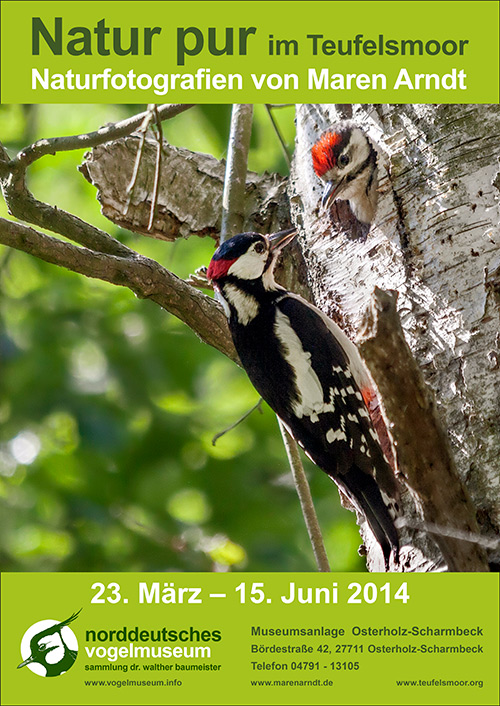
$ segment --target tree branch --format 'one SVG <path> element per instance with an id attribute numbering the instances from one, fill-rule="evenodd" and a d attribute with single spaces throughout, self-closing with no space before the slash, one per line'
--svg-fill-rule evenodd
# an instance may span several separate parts
<path id="1" fill-rule="evenodd" d="M 266 104 L 266 110 L 276 135 L 279 141 L 284 157 L 289 169 L 290 169 L 291 165 L 291 159 L 281 131 L 274 117 L 272 110 L 273 106 L 269 104 Z"/>
<path id="2" fill-rule="evenodd" d="M 16 183 L 11 175 L 2 182 L 2 190 L 10 214 L 19 219 L 61 235 L 88 248 L 100 252 L 125 257 L 132 257 L 135 252 L 104 231 L 63 210 L 38 200 L 33 195 L 26 187 L 24 180 Z"/>
<path id="3" fill-rule="evenodd" d="M 232 109 L 231 124 L 228 148 L 228 156 L 225 173 L 220 238 L 221 242 L 242 230 L 244 219 L 245 189 L 249 148 L 252 128 L 253 112 L 253 105 L 249 104 L 240 105 L 234 104 Z"/>
<path id="4" fill-rule="evenodd" d="M 115 139 L 128 135 L 141 125 L 144 119 L 148 114 L 148 110 L 142 113 L 113 124 L 104 126 L 93 132 L 78 135 L 57 137 L 40 140 L 24 149 L 12 160 L 12 164 L 25 169 L 36 160 L 46 155 L 53 155 L 60 151 L 68 151 L 96 146 Z M 157 108 L 157 113 L 159 120 L 169 119 L 191 108 L 195 104 L 165 104 Z"/>
<path id="5" fill-rule="evenodd" d="M 152 261 L 140 257 L 137 253 L 103 231 L 73 215 L 36 199 L 26 186 L 25 172 L 28 165 L 46 154 L 93 145 L 99 146 L 109 139 L 122 137 L 143 124 L 146 112 L 132 118 L 83 135 L 42 140 L 24 149 L 13 161 L 0 143 L 0 175 L 4 196 L 10 213 L 20 219 L 62 235 L 84 247 L 80 248 L 42 234 L 35 230 L 9 221 L 2 221 L 0 242 L 31 254 L 48 262 L 62 266 L 85 275 L 128 287 L 140 297 L 150 298 L 185 322 L 203 340 L 217 348 L 234 360 L 238 359 L 227 328 L 227 323 L 220 309 L 211 298 L 205 296 Z M 284 182 L 267 177 L 267 181 L 258 192 L 268 193 L 270 206 L 283 202 Z M 176 115 L 190 106 L 166 106 L 158 108 L 158 120 Z M 204 158 L 210 160 L 209 170 L 222 166 L 211 157 L 189 153 L 192 163 Z M 272 211 L 271 219 L 282 218 L 284 210 L 281 206 Z M 257 219 L 268 203 L 257 199 Z M 158 281 L 147 282 L 152 268 Z M 254 183 L 258 175 L 252 175 L 251 190 L 256 191 Z M 221 199 L 223 172 L 218 179 Z M 117 169 L 112 173 L 120 175 L 123 170 Z M 141 272 L 146 278 L 144 282 L 140 282 Z M 158 291 L 150 289 L 153 284 L 158 286 Z M 254 195 L 251 206 L 256 205 Z"/>
<path id="6" fill-rule="evenodd" d="M 28 189 L 26 183 L 26 168 L 38 159 L 48 154 L 99 145 L 110 140 L 129 134 L 142 124 L 147 112 L 120 122 L 106 126 L 94 132 L 73 136 L 58 137 L 41 140 L 23 149 L 12 161 L 4 148 L 0 143 L 0 174 L 4 196 L 10 213 L 20 219 L 64 236 L 94 250 L 123 257 L 134 255 L 132 251 L 105 232 L 64 211 L 37 200 Z M 165 105 L 158 108 L 156 113 L 158 121 L 173 117 L 192 106 L 187 104 Z"/>
<path id="7" fill-rule="evenodd" d="M 396 309 L 397 292 L 375 289 L 370 309 L 365 318 L 365 327 L 359 347 L 380 391 L 387 414 L 392 423 L 391 431 L 396 445 L 398 461 L 408 485 L 426 523 L 473 534 L 479 534 L 475 510 L 466 488 L 458 475 L 449 443 L 438 416 L 434 397 L 407 345 Z M 489 571 L 486 553 L 481 546 L 432 531 L 433 538 L 440 549 L 450 571 Z"/>
<path id="8" fill-rule="evenodd" d="M 300 456 L 298 446 L 294 439 L 290 436 L 283 423 L 278 416 L 278 422 L 293 478 L 306 526 L 313 549 L 319 572 L 330 572 L 331 570 L 322 535 L 307 479 Z"/>
<path id="9" fill-rule="evenodd" d="M 148 227 L 151 211 L 155 169 L 157 162 L 157 142 L 148 137 L 140 149 L 141 138 L 135 134 L 95 148 L 86 156 L 80 171 L 98 190 L 98 198 L 104 216 L 121 227 L 140 234 L 169 241 L 193 235 L 218 239 L 220 235 L 225 165 L 210 155 L 195 153 L 186 149 L 174 147 L 164 140 L 161 170 L 157 201 L 157 213 L 150 231 Z M 245 219 L 241 229 L 270 232 L 287 228 L 290 224 L 288 201 L 286 194 L 286 179 L 275 174 L 260 175 L 248 171 L 243 208 Z M 140 169 L 134 178 L 134 165 L 139 149 L 141 154 Z M 134 184 L 133 193 L 127 190 L 132 180 Z"/>
<path id="10" fill-rule="evenodd" d="M 153 260 L 135 253 L 130 257 L 123 257 L 97 252 L 71 244 L 41 233 L 30 227 L 5 219 L 0 219 L 0 242 L 4 244 L 35 256 L 47 262 L 64 267 L 77 273 L 131 289 L 138 297 L 152 300 L 187 324 L 205 342 L 214 347 L 237 363 L 238 359 L 228 328 L 226 319 L 220 306 L 211 298 L 187 284 Z"/>

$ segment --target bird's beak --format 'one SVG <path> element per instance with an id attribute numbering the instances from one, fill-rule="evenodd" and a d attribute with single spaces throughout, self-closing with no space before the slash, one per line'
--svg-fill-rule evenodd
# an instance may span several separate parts
<path id="1" fill-rule="evenodd" d="M 21 668 L 25 666 L 33 661 L 33 655 L 30 655 L 28 658 L 18 665 L 17 669 Z"/>
<path id="2" fill-rule="evenodd" d="M 296 228 L 286 230 L 282 231 L 272 234 L 265 236 L 269 244 L 270 252 L 278 252 L 294 239 L 297 234 Z"/>
<path id="3" fill-rule="evenodd" d="M 344 183 L 344 179 L 342 179 L 338 182 L 328 181 L 326 183 L 322 197 L 322 201 L 321 203 L 323 208 L 328 208 L 333 202 L 337 197 L 341 191 Z"/>

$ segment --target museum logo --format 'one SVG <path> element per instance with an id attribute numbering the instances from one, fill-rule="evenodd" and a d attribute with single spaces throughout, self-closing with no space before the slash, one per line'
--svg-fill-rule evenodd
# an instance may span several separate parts
<path id="1" fill-rule="evenodd" d="M 78 652 L 78 640 L 69 625 L 78 617 L 80 610 L 61 622 L 50 619 L 41 620 L 32 625 L 24 634 L 21 643 L 21 652 L 23 661 L 18 665 L 18 669 L 25 666 L 37 675 L 49 677 L 58 676 L 66 672 L 74 665 Z"/>

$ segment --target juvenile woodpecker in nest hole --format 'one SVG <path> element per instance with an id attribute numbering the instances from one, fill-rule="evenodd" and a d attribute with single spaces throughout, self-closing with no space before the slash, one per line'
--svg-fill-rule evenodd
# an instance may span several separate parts
<path id="1" fill-rule="evenodd" d="M 322 204 L 326 209 L 337 199 L 347 200 L 354 215 L 361 223 L 369 224 L 373 221 L 377 203 L 377 154 L 370 140 L 360 128 L 347 123 L 342 123 L 326 130 L 313 146 L 311 150 L 314 171 L 319 178 L 326 182 L 322 199 Z"/>
<path id="2" fill-rule="evenodd" d="M 390 510 L 397 510 L 397 484 L 390 466 L 393 462 L 391 446 L 372 382 L 355 346 L 332 320 L 299 296 L 289 292 L 275 282 L 273 272 L 278 253 L 296 235 L 294 230 L 265 236 L 255 233 L 241 233 L 224 242 L 216 251 L 210 263 L 207 274 L 228 317 L 231 334 L 242 364 L 255 388 L 275 412 L 311 460 L 330 476 L 351 502 L 364 516 L 382 550 L 388 571 L 391 553 L 397 564 L 399 548 L 398 537 Z"/>

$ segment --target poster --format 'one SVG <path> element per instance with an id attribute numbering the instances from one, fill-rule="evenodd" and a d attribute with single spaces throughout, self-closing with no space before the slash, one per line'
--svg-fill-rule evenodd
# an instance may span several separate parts
<path id="1" fill-rule="evenodd" d="M 1 2 L 1 70 L 0 357 L 1 699 L 3 704 L 494 704 L 498 703 L 498 285 L 499 10 L 497 2 L 22 2 Z M 361 349 L 374 366 L 384 350 L 390 359 L 376 381 L 385 406 L 403 477 L 402 520 L 397 526 L 400 550 L 383 553 L 365 521 L 343 508 L 331 480 L 303 457 L 325 549 L 318 571 L 276 419 L 239 368 L 223 310 L 214 304 L 206 272 L 222 232 L 239 219 L 245 229 L 268 235 L 295 225 L 299 234 L 277 267 L 277 278 L 320 307 L 360 344 L 364 313 L 377 286 L 389 311 L 393 289 L 408 350 L 391 330 L 370 354 L 366 330 Z M 310 150 L 326 132 L 332 150 L 342 142 L 369 150 L 356 173 L 338 154 L 332 163 L 320 143 L 316 165 Z M 251 133 L 231 139 L 232 105 L 247 107 Z M 242 206 L 227 202 L 242 162 L 246 184 Z M 348 169 L 341 194 L 318 163 Z M 361 201 L 346 188 L 366 173 Z M 340 426 L 331 441 L 350 441 Z M 240 153 L 249 139 L 248 168 Z M 333 197 L 323 205 L 325 186 Z"/>

